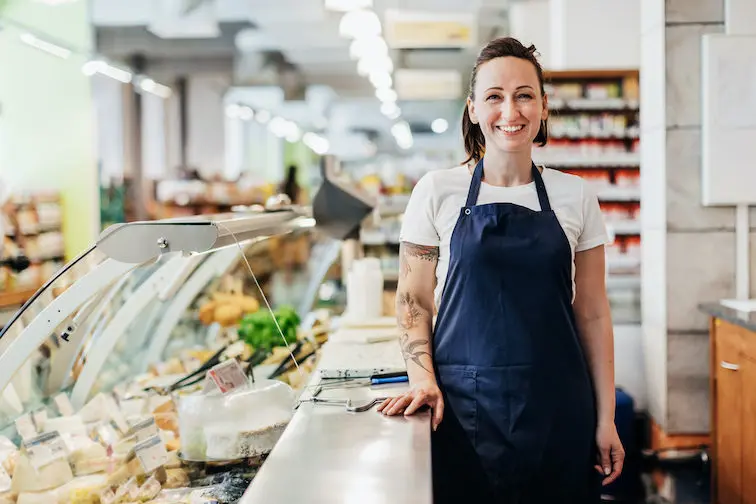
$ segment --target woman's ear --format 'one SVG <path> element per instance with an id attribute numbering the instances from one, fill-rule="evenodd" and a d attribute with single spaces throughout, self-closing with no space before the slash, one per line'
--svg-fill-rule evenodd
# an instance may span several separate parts
<path id="1" fill-rule="evenodd" d="M 548 106 L 548 98 L 546 94 L 544 94 L 543 97 L 542 121 L 545 121 L 548 117 L 549 113 Z"/>
<path id="2" fill-rule="evenodd" d="M 468 112 L 470 119 L 473 124 L 478 124 L 478 119 L 476 114 L 475 113 L 475 107 L 471 97 L 468 97 L 466 101 Z"/>

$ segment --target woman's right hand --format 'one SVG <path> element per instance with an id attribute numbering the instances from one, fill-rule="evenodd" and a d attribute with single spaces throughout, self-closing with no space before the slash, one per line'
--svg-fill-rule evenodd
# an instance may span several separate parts
<path id="1" fill-rule="evenodd" d="M 395 397 L 387 399 L 378 407 L 378 411 L 388 416 L 398 415 L 402 413 L 406 416 L 412 415 L 424 406 L 430 407 L 433 413 L 432 426 L 434 432 L 443 419 L 444 403 L 442 394 L 435 380 L 425 380 L 415 384 L 405 393 Z"/>

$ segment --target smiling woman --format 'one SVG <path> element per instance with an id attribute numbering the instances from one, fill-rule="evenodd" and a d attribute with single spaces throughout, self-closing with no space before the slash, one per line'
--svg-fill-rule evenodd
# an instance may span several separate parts
<path id="1" fill-rule="evenodd" d="M 433 409 L 433 447 L 434 495 L 437 503 L 486 502 L 598 504 L 602 485 L 615 480 L 622 470 L 624 454 L 614 423 L 614 376 L 612 324 L 604 281 L 604 245 L 609 241 L 597 199 L 579 177 L 535 165 L 531 160 L 533 145 L 547 143 L 548 104 L 542 71 L 533 46 L 527 47 L 511 37 L 491 41 L 481 52 L 474 67 L 462 125 L 467 156 L 462 166 L 429 172 L 415 186 L 402 221 L 397 309 L 401 345 L 411 386 L 405 394 L 386 400 L 379 409 L 386 415 L 412 414 L 424 405 Z"/>

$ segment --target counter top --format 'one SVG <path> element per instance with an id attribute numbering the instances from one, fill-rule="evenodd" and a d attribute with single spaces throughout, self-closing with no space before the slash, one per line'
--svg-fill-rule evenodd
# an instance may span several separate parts
<path id="1" fill-rule="evenodd" d="M 377 412 L 376 406 L 362 413 L 348 413 L 343 405 L 302 402 L 292 420 L 241 500 L 239 504 L 342 503 L 369 502 L 373 504 L 389 503 L 404 504 L 430 504 L 432 499 L 430 432 L 430 413 L 425 412 L 409 417 L 387 417 Z M 407 388 L 406 384 L 386 386 L 330 389 L 324 390 L 317 396 L 322 399 L 351 399 L 354 405 L 364 404 L 376 397 L 396 395 Z M 356 355 L 364 356 L 370 354 L 371 345 L 350 343 Z M 323 352 L 344 352 L 344 344 L 330 341 L 323 348 Z M 317 369 L 307 389 L 320 382 Z M 306 391 L 301 398 L 306 399 L 310 394 Z"/>
<path id="2" fill-rule="evenodd" d="M 751 331 L 756 332 L 756 312 L 741 311 L 731 308 L 720 303 L 708 303 L 699 305 L 699 309 L 710 316 L 718 318 L 728 322 L 742 327 Z"/>

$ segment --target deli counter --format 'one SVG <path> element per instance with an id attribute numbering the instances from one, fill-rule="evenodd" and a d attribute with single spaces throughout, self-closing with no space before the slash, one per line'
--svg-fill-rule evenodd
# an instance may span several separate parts
<path id="1" fill-rule="evenodd" d="M 386 368 L 401 375 L 403 362 L 389 322 L 345 322 L 339 263 L 343 241 L 319 230 L 310 209 L 289 206 L 276 209 L 117 225 L 105 231 L 95 245 L 69 263 L 23 306 L 0 335 L 0 504 L 153 502 L 157 503 L 410 502 L 430 502 L 430 418 L 424 413 L 412 418 L 387 418 L 375 412 L 373 399 L 400 392 L 407 383 L 370 386 L 370 370 Z M 368 373 L 350 383 L 326 389 L 322 365 L 344 365 Z M 372 332 L 380 336 L 377 344 L 364 337 Z"/>

